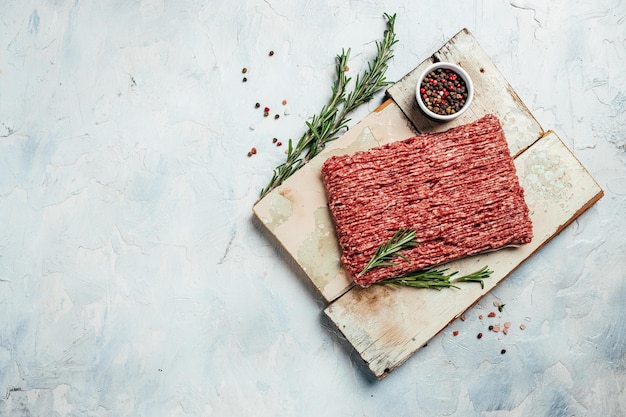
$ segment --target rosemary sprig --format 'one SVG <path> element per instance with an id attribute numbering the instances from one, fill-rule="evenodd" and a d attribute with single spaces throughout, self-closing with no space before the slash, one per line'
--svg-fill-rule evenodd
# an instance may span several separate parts
<path id="1" fill-rule="evenodd" d="M 399 252 L 399 251 L 420 245 L 415 238 L 415 230 L 400 228 L 389 240 L 379 246 L 372 257 L 365 266 L 361 272 L 356 275 L 361 276 L 373 268 L 384 266 L 395 266 L 396 264 L 391 261 L 394 257 L 399 257 L 409 262 L 410 262 L 407 257 Z"/>
<path id="2" fill-rule="evenodd" d="M 484 284 L 483 280 L 489 278 L 494 271 L 489 270 L 487 265 L 479 270 L 472 273 L 455 279 L 454 282 L 471 282 L 480 283 L 482 289 L 484 289 Z"/>
<path id="3" fill-rule="evenodd" d="M 327 143 L 337 139 L 339 132 L 346 128 L 349 121 L 347 115 L 362 104 L 372 99 L 374 94 L 392 82 L 385 80 L 385 73 L 387 69 L 387 63 L 393 56 L 392 48 L 396 41 L 394 27 L 396 15 L 389 15 L 385 12 L 384 16 L 387 20 L 387 26 L 382 40 L 376 42 L 377 55 L 362 75 L 356 77 L 354 90 L 350 93 L 346 94 L 347 85 L 351 80 L 345 73 L 351 49 L 343 50 L 336 58 L 336 63 L 335 67 L 336 79 L 332 87 L 332 94 L 328 102 L 317 115 L 313 116 L 310 122 L 306 122 L 307 129 L 295 146 L 290 138 L 288 142 L 287 156 L 285 162 L 274 169 L 272 177 L 269 183 L 260 193 L 261 198 L 278 186 L 323 150 Z"/>
<path id="4" fill-rule="evenodd" d="M 389 278 L 378 282 L 378 284 L 385 285 L 385 284 L 397 287 L 407 286 L 417 288 L 427 288 L 440 290 L 442 288 L 451 288 L 460 289 L 455 283 L 468 282 L 474 282 L 479 283 L 484 290 L 484 280 L 490 277 L 493 272 L 486 266 L 479 270 L 464 276 L 453 278 L 459 271 L 455 271 L 446 275 L 447 269 L 438 270 L 430 269 L 409 273 L 399 277 Z"/>

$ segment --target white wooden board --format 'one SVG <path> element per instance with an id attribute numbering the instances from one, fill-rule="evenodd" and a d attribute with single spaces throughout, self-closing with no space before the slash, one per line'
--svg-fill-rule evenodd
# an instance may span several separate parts
<path id="1" fill-rule="evenodd" d="M 406 360 L 424 344 L 507 276 L 525 260 L 601 197 L 603 193 L 593 179 L 554 133 L 546 134 L 527 108 L 467 30 L 462 30 L 431 57 L 389 89 L 390 100 L 355 126 L 280 186 L 266 196 L 253 207 L 254 214 L 296 262 L 329 305 L 323 312 L 345 336 L 376 377 L 382 378 Z M 494 272 L 483 290 L 477 284 L 464 284 L 461 290 L 431 290 L 397 289 L 380 286 L 363 289 L 354 286 L 341 266 L 339 249 L 320 174 L 322 162 L 332 155 L 349 153 L 408 138 L 418 132 L 439 131 L 474 120 L 488 113 L 495 114 L 500 119 L 523 186 L 534 224 L 535 237 L 532 243 L 516 249 L 507 249 L 454 262 L 449 267 L 462 273 L 471 272 L 487 264 Z M 473 78 L 476 92 L 472 107 L 456 121 L 436 125 L 419 113 L 414 96 L 415 85 L 421 69 L 434 60 L 447 60 L 461 65 Z"/>
<path id="2" fill-rule="evenodd" d="M 474 121 L 489 113 L 496 115 L 500 121 L 508 141 L 511 155 L 516 156 L 544 134 L 542 128 L 511 86 L 491 61 L 486 53 L 467 29 L 463 29 L 433 55 L 388 89 L 388 93 L 403 111 L 419 132 L 432 132 L 441 131 Z M 419 77 L 425 68 L 432 63 L 440 61 L 455 63 L 463 68 L 472 79 L 475 87 L 474 99 L 469 109 L 458 118 L 446 123 L 435 122 L 427 118 L 419 109 L 415 96 L 415 88 Z"/>

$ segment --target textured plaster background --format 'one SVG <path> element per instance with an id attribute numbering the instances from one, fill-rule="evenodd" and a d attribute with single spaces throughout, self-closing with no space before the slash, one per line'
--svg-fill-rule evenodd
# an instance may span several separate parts
<path id="1" fill-rule="evenodd" d="M 248 1 L 4 0 L 0 20 L 0 416 L 435 416 L 620 416 L 626 414 L 626 80 L 626 3 L 620 0 L 569 1 L 563 0 L 450 0 L 444 4 L 422 1 L 252 0 Z M 396 13 L 398 42 L 387 78 L 397 81 L 462 28 L 469 28 L 544 127 L 556 131 L 606 191 L 605 197 L 467 313 L 467 321 L 453 324 L 460 336 L 444 331 L 381 383 L 372 379 L 358 358 L 320 318 L 323 304 L 285 254 L 253 223 L 251 207 L 284 153 L 270 139 L 286 140 L 300 136 L 307 118 L 319 110 L 330 93 L 335 55 L 351 47 L 350 75 L 355 76 L 375 54 L 374 43 L 384 31 L 383 12 Z M 509 336 L 488 334 L 479 342 L 474 335 L 485 327 L 477 317 L 493 309 L 494 299 L 507 304 L 500 319 L 514 323 Z M 355 122 L 380 103 L 382 94 L 352 117 Z M 255 101 L 282 116 L 264 118 Z M 248 67 L 248 83 L 242 83 L 242 67 Z M 252 159 L 245 156 L 253 145 L 259 151 Z"/>

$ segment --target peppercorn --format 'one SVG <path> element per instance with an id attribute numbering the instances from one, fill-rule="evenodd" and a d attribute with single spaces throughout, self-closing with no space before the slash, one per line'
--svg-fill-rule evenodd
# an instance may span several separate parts
<path id="1" fill-rule="evenodd" d="M 282 104 L 283 106 L 287 104 L 287 100 L 285 98 L 283 101 L 282 99 Z"/>
<path id="2" fill-rule="evenodd" d="M 254 147 L 252 147 L 250 152 L 251 152 L 253 155 L 257 153 L 257 149 Z"/>
<path id="3" fill-rule="evenodd" d="M 450 69 L 444 69 L 440 68 L 432 71 L 422 80 L 419 90 L 422 101 L 429 110 L 437 114 L 446 115 L 450 115 L 456 113 L 465 105 L 467 98 L 466 87 L 465 83 L 462 79 L 457 82 L 458 75 Z"/>
<path id="4" fill-rule="evenodd" d="M 247 78 L 245 77 L 243 77 L 242 82 L 247 82 Z"/>
<path id="5" fill-rule="evenodd" d="M 276 143 L 277 142 L 277 138 L 275 136 L 272 140 L 273 143 Z"/>
<path id="6" fill-rule="evenodd" d="M 248 70 L 245 66 L 242 70 L 242 73 L 245 73 L 243 74 L 247 73 Z"/>
<path id="7" fill-rule="evenodd" d="M 264 117 L 268 117 L 269 116 L 269 112 L 265 111 L 267 112 L 264 112 Z"/>
<path id="8" fill-rule="evenodd" d="M 506 349 L 502 349 L 500 353 L 503 354 L 507 353 L 506 352 Z"/>
<path id="9" fill-rule="evenodd" d="M 279 114 L 275 114 L 274 119 L 279 119 L 280 115 L 279 117 Z"/>
<path id="10" fill-rule="evenodd" d="M 488 327 L 488 330 L 492 331 L 494 327 L 495 326 L 491 325 Z"/>
<path id="11" fill-rule="evenodd" d="M 269 107 L 265 107 L 264 110 L 264 112 L 269 113 L 270 109 Z"/>
<path id="12" fill-rule="evenodd" d="M 453 336 L 456 336 L 460 333 L 458 332 L 460 331 L 456 330 L 454 331 L 453 332 Z"/>
<path id="13" fill-rule="evenodd" d="M 276 146 L 282 146 L 282 142 L 278 141 L 276 144 Z"/>
<path id="14" fill-rule="evenodd" d="M 258 103 L 255 103 L 255 108 L 259 108 L 260 107 L 260 103 L 256 102 Z"/>
<path id="15" fill-rule="evenodd" d="M 477 338 L 480 339 L 482 338 L 483 334 L 482 333 L 478 333 Z"/>
<path id="16" fill-rule="evenodd" d="M 269 51 L 269 56 L 273 56 L 274 55 L 274 51 L 272 50 Z"/>

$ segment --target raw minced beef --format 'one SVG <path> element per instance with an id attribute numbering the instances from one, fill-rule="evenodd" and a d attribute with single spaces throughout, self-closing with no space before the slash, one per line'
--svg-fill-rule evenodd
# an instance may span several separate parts
<path id="1" fill-rule="evenodd" d="M 425 134 L 350 155 L 334 156 L 325 161 L 322 168 L 322 176 L 327 192 L 329 208 L 334 220 L 344 267 L 358 285 L 365 287 L 381 280 L 437 265 L 451 260 L 510 245 L 526 244 L 532 240 L 532 222 L 500 122 L 495 116 L 488 115 L 475 122 L 440 133 Z M 402 251 L 410 263 L 399 257 L 393 259 L 397 266 L 375 268 L 360 276 L 360 272 L 379 246 L 401 228 L 414 229 L 419 246 Z"/>

